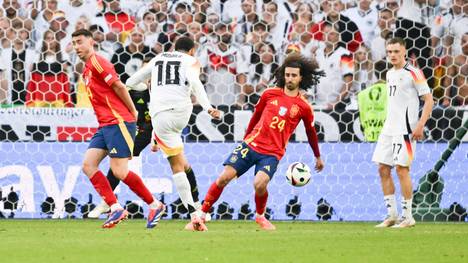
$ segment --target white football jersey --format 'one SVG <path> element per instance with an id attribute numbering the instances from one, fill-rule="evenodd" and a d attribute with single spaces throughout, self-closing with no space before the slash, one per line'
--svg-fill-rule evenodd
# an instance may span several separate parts
<path id="1" fill-rule="evenodd" d="M 387 74 L 387 92 L 388 96 L 387 107 L 387 116 L 381 134 L 392 136 L 398 135 L 411 134 L 419 119 L 419 108 L 420 102 L 419 97 L 426 94 L 431 93 L 425 78 L 421 70 L 407 63 L 402 69 L 390 69 Z"/>
<path id="2" fill-rule="evenodd" d="M 180 109 L 184 108 L 191 109 L 192 105 L 191 94 L 193 93 L 197 98 L 202 107 L 206 110 L 212 107 L 209 103 L 207 95 L 204 88 L 199 79 L 200 71 L 200 64 L 196 58 L 185 53 L 176 51 L 172 52 L 164 52 L 158 55 L 147 64 L 128 79 L 126 84 L 131 88 L 136 88 L 138 83 L 141 83 L 151 75 L 151 81 L 149 111 L 152 117 L 159 112 L 171 109 Z"/>

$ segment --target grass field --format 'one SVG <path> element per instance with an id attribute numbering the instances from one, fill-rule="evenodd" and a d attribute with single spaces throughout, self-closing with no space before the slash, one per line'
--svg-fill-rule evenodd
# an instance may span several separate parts
<path id="1" fill-rule="evenodd" d="M 124 222 L 113 229 L 100 229 L 101 221 L 87 220 L 0 220 L 0 262 L 119 262 L 300 262 L 432 262 L 468 262 L 468 224 L 419 223 L 414 229 L 374 229 L 373 223 L 317 222 L 275 222 L 277 230 L 273 232 L 258 231 L 254 221 L 224 221 L 208 222 L 209 232 L 188 232 L 182 230 L 186 222 L 165 220 L 154 230 L 145 230 L 143 220 L 133 220 Z"/>

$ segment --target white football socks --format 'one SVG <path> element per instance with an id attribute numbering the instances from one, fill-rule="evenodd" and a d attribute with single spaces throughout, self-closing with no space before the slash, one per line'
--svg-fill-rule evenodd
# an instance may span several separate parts
<path id="1" fill-rule="evenodd" d="M 177 190 L 179 194 L 181 200 L 183 204 L 187 209 L 191 215 L 196 214 L 196 207 L 192 197 L 190 184 L 185 173 L 186 172 L 180 172 L 173 175 L 174 182 Z"/>
<path id="2" fill-rule="evenodd" d="M 412 218 L 412 199 L 407 199 L 409 200 L 402 200 L 401 204 L 402 206 L 402 216 L 408 219 Z"/>
<path id="3" fill-rule="evenodd" d="M 388 195 L 384 196 L 385 206 L 386 204 L 387 210 L 387 214 L 392 217 L 398 217 L 398 215 L 396 203 L 396 199 L 394 194 L 390 195 Z"/>

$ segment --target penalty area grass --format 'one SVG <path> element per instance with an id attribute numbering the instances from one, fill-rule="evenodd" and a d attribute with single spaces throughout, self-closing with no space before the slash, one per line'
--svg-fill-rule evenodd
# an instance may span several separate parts
<path id="1" fill-rule="evenodd" d="M 209 232 L 193 232 L 182 230 L 188 221 L 174 220 L 163 220 L 155 229 L 146 230 L 144 220 L 127 220 L 112 229 L 101 229 L 102 220 L 0 220 L 0 262 L 86 262 L 182 262 L 186 263 L 195 262 L 373 262 L 468 262 L 468 223 L 419 223 L 412 229 L 374 229 L 374 223 L 366 222 L 273 222 L 278 230 L 269 232 L 259 230 L 253 221 L 216 221 L 208 222 Z"/>

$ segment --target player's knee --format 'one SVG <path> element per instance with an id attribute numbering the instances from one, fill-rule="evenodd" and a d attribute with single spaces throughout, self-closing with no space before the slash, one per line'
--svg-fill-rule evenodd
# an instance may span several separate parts
<path id="1" fill-rule="evenodd" d="M 396 168 L 396 172 L 399 178 L 401 178 L 405 177 L 409 175 L 409 168 L 407 167 L 397 165 Z"/>
<path id="2" fill-rule="evenodd" d="M 391 175 L 391 167 L 387 165 L 381 165 L 383 164 L 379 165 L 378 171 L 380 176 L 383 177 L 390 177 Z"/>
<path id="3" fill-rule="evenodd" d="M 254 188 L 256 193 L 261 195 L 265 193 L 267 190 L 268 181 L 264 180 L 259 180 L 254 182 Z"/>
<path id="4" fill-rule="evenodd" d="M 84 161 L 82 165 L 82 169 L 83 173 L 84 173 L 89 177 L 93 175 L 98 169 L 98 167 L 90 162 Z"/>

